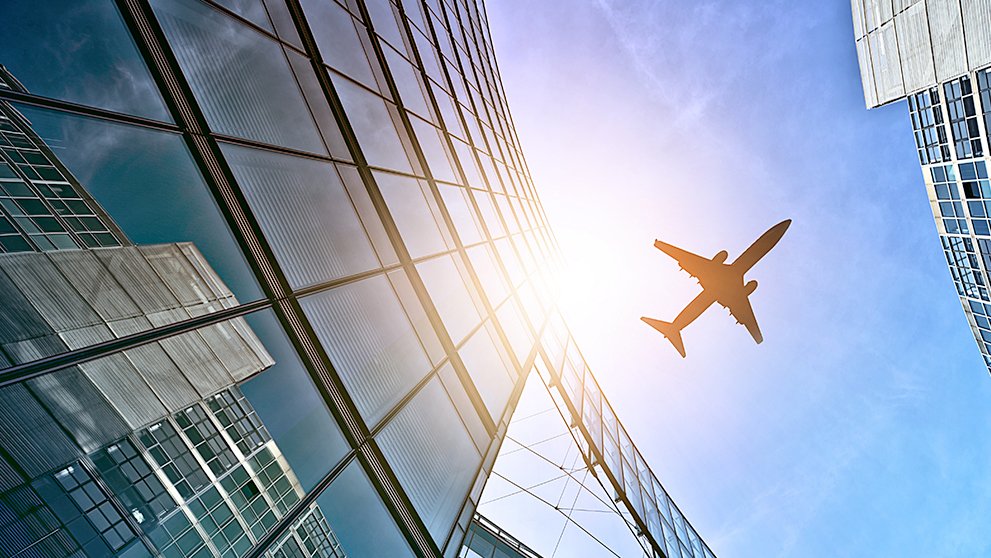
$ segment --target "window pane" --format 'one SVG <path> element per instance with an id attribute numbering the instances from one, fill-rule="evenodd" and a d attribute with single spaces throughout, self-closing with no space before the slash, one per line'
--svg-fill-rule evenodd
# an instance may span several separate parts
<path id="1" fill-rule="evenodd" d="M 439 313 L 444 324 L 454 343 L 458 344 L 482 320 L 468 285 L 468 281 L 451 256 L 446 255 L 420 263 L 416 267 L 417 271 L 422 279 L 433 302 Z"/>
<path id="2" fill-rule="evenodd" d="M 156 87 L 112 0 L 96 0 L 84 3 L 73 0 L 53 0 L 42 2 L 23 0 L 6 0 L 3 5 L 3 16 L 0 20 L 0 49 L 3 53 L 2 63 L 12 75 L 30 93 L 164 121 L 172 121 Z M 85 30 L 85 38 L 80 36 L 80 30 Z"/>
<path id="3" fill-rule="evenodd" d="M 361 149 L 369 165 L 406 172 L 413 172 L 403 144 L 399 136 L 391 112 L 396 109 L 380 97 L 349 81 L 338 76 L 332 76 L 334 84 L 344 106 L 344 110 L 358 140 Z"/>
<path id="4" fill-rule="evenodd" d="M 257 412 L 261 422 L 269 432 L 292 467 L 304 490 L 310 490 L 346 454 L 348 447 L 338 427 L 271 311 L 246 316 L 247 325 L 262 339 L 275 364 L 263 374 L 256 376 L 241 386 L 242 391 Z"/>
<path id="5" fill-rule="evenodd" d="M 211 128 L 216 132 L 313 152 L 325 154 L 326 150 L 279 44 L 203 3 L 192 0 L 153 0 L 153 5 L 165 32 Z"/>
<path id="6" fill-rule="evenodd" d="M 470 203 L 467 189 L 443 184 L 438 184 L 438 188 L 457 231 L 459 237 L 463 245 L 470 245 L 482 241 L 484 238 L 481 232 L 479 219 Z"/>
<path id="7" fill-rule="evenodd" d="M 431 125 L 415 116 L 411 116 L 410 120 L 434 179 L 455 183 L 459 182 L 453 170 L 445 148 L 442 143 L 439 131 Z"/>
<path id="8" fill-rule="evenodd" d="M 431 208 L 433 200 L 423 186 L 415 179 L 386 173 L 376 172 L 375 179 L 411 257 L 416 258 L 442 252 L 448 249 Z"/>
<path id="9" fill-rule="evenodd" d="M 486 244 L 467 249 L 469 258 L 491 304 L 497 307 L 509 294 L 508 287 L 501 271 L 497 265 L 490 245 Z"/>
<path id="10" fill-rule="evenodd" d="M 319 283 L 378 267 L 378 261 L 334 166 L 330 163 L 222 143 L 222 149 L 291 286 L 296 288 Z"/>
<path id="11" fill-rule="evenodd" d="M 300 304 L 313 326 L 320 341 L 366 422 L 372 427 L 430 370 L 431 366 L 416 335 L 386 278 L 378 276 L 300 299 Z"/>
<path id="12" fill-rule="evenodd" d="M 513 390 L 516 375 L 511 373 L 506 360 L 494 341 L 497 338 L 487 325 L 471 336 L 460 349 L 459 354 L 493 421 L 498 422 Z"/>
<path id="13" fill-rule="evenodd" d="M 405 108 L 425 118 L 429 118 L 431 113 L 427 106 L 427 102 L 421 87 L 419 73 L 410 63 L 391 47 L 384 46 L 383 50 L 391 73 L 398 89 L 401 102 Z"/>
<path id="14" fill-rule="evenodd" d="M 434 377 L 378 435 L 377 439 L 386 458 L 436 543 L 442 546 L 455 522 L 469 491 L 481 458 L 439 380 Z"/>
<path id="15" fill-rule="evenodd" d="M 7 198 L 0 194 L 0 213 L 11 209 L 7 202 L 19 202 L 32 213 L 50 212 L 50 217 L 13 216 L 23 226 L 45 219 L 56 223 L 68 232 L 25 234 L 36 246 L 21 254 L 0 254 L 5 303 L 0 312 L 24 325 L 0 341 L 8 361 L 18 363 L 180 321 L 261 297 L 260 290 L 180 137 L 176 135 L 22 106 L 19 113 L 3 102 L 0 110 L 14 118 L 25 144 L 12 150 L 37 159 L 58 173 L 56 179 L 36 179 Z M 40 242 L 53 236 L 70 239 L 72 251 Z"/>
<path id="16" fill-rule="evenodd" d="M 262 539 L 345 454 L 348 447 L 270 311 L 256 315 L 230 320 L 0 389 L 0 426 L 6 452 L 0 459 L 0 502 L 17 514 L 4 519 L 5 533 L 17 532 L 16 541 L 4 536 L 4 549 L 33 547 L 31 555 L 66 556 L 49 545 L 56 540 L 65 552 L 98 557 L 138 545 L 138 530 L 153 548 L 134 555 L 195 556 L 211 542 L 225 555 L 240 554 Z M 113 498 L 124 504 L 132 521 L 126 521 L 109 503 Z M 13 498 L 30 498 L 31 506 L 9 506 Z M 185 510 L 191 512 L 202 529 L 195 529 Z"/>
<path id="17" fill-rule="evenodd" d="M 362 557 L 389 557 L 401 558 L 414 556 L 407 543 L 359 464 L 356 460 L 350 464 L 316 501 L 347 556 Z"/>
<path id="18" fill-rule="evenodd" d="M 376 90 L 378 86 L 362 41 L 359 35 L 367 33 L 363 25 L 355 21 L 345 9 L 336 3 L 319 0 L 302 0 L 302 5 L 315 40 L 325 63 L 340 72 Z"/>
<path id="19" fill-rule="evenodd" d="M 523 364 L 528 356 L 533 344 L 533 339 L 515 300 L 511 299 L 496 311 L 499 322 L 511 345 L 519 363 Z"/>

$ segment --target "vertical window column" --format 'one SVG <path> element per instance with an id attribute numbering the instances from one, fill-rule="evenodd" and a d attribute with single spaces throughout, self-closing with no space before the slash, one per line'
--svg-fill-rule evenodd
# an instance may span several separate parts
<path id="1" fill-rule="evenodd" d="M 978 122 L 976 105 L 974 99 L 972 83 L 969 77 L 965 76 L 944 84 L 945 99 L 955 146 L 957 159 L 965 159 L 984 155 Z"/>

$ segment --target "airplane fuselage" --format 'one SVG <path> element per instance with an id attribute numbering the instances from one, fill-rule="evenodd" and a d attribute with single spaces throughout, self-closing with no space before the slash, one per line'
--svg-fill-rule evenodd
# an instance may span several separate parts
<path id="1" fill-rule="evenodd" d="M 781 238 L 792 221 L 786 220 L 769 229 L 735 260 L 731 263 L 725 263 L 729 253 L 721 251 L 711 258 L 706 258 L 657 240 L 654 246 L 677 260 L 681 268 L 697 279 L 703 290 L 678 315 L 671 323 L 645 317 L 641 319 L 659 331 L 685 356 L 684 346 L 681 340 L 680 331 L 692 322 L 714 302 L 728 309 L 740 324 L 744 325 L 757 343 L 761 343 L 763 339 L 748 298 L 757 288 L 757 281 L 744 282 L 744 276 Z"/>

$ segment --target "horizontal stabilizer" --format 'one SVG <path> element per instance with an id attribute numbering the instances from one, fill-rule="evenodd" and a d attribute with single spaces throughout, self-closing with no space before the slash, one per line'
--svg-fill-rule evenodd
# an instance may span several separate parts
<path id="1" fill-rule="evenodd" d="M 643 321 L 661 333 L 669 340 L 683 358 L 687 355 L 683 343 L 680 331 L 674 324 L 641 316 L 641 320 Z"/>

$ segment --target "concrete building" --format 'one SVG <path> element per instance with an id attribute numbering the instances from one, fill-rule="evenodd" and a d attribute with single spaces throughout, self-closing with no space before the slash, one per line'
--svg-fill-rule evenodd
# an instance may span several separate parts
<path id="1" fill-rule="evenodd" d="M 989 294 L 991 263 L 991 188 L 988 178 L 989 153 L 987 148 L 991 123 L 991 2 L 984 0 L 852 0 L 855 36 L 866 102 L 868 109 L 906 99 L 920 162 L 943 251 L 966 316 L 987 366 L 991 372 L 991 301 Z"/>

